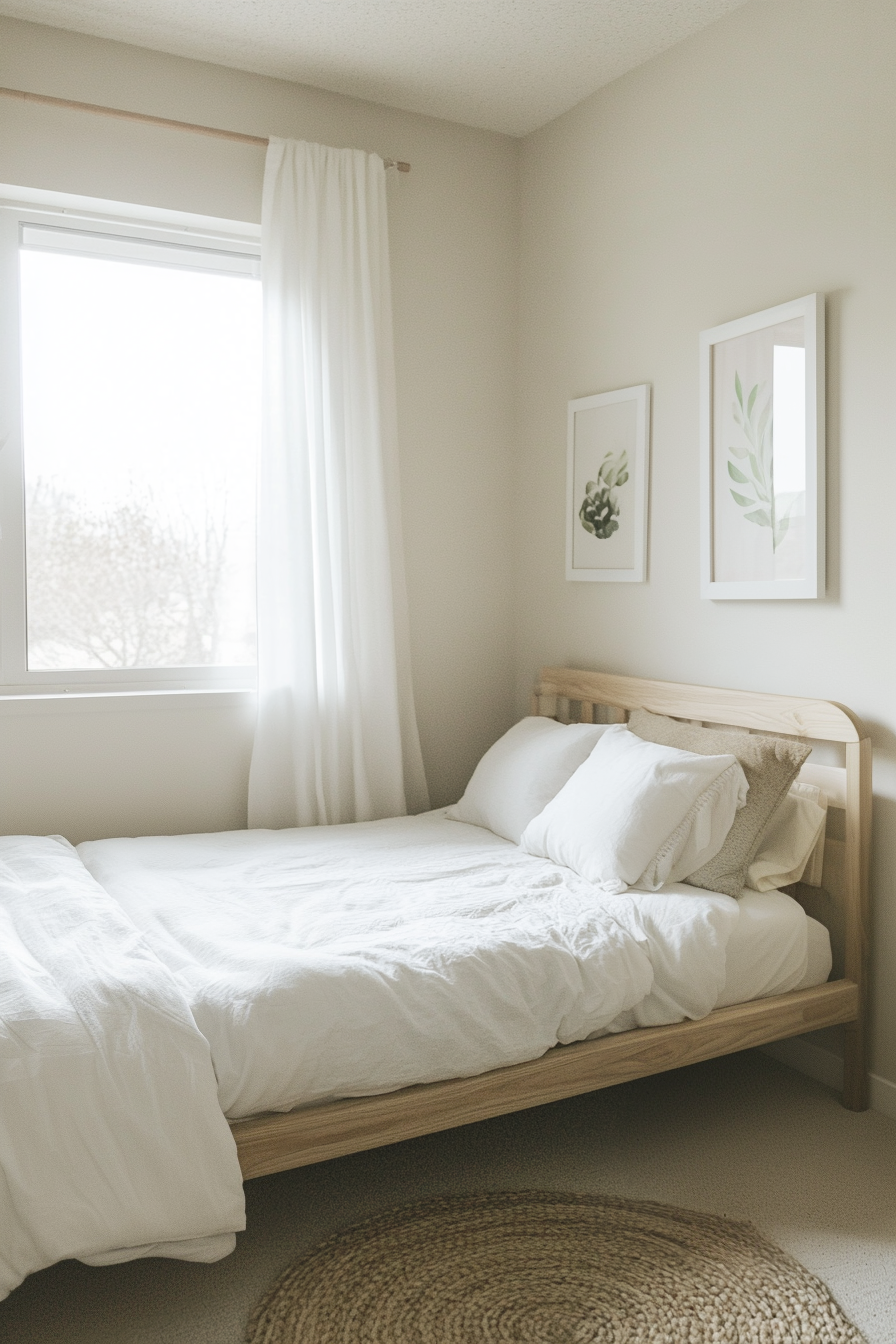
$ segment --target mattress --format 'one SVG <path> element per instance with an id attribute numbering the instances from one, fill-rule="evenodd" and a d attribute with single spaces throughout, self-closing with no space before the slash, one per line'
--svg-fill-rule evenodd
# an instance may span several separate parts
<path id="1" fill-rule="evenodd" d="M 229 1118 L 393 1090 L 415 1083 L 469 1075 L 535 1058 L 553 1046 L 638 1027 L 702 1017 L 715 1007 L 825 981 L 831 968 L 826 932 L 783 893 L 747 893 L 741 901 L 676 883 L 654 893 L 601 894 L 570 870 L 532 856 L 481 828 L 449 820 L 441 810 L 415 817 L 344 826 L 86 842 L 77 848 L 85 866 L 122 907 L 181 986 L 198 1028 L 210 1043 L 221 1108 Z"/>
<path id="2" fill-rule="evenodd" d="M 807 915 L 797 901 L 780 891 L 760 892 L 745 890 L 738 902 L 738 920 L 731 934 L 726 951 L 726 972 L 725 985 L 716 1007 L 722 1007 L 824 983 L 830 976 L 832 965 L 830 937 L 827 928 Z"/>

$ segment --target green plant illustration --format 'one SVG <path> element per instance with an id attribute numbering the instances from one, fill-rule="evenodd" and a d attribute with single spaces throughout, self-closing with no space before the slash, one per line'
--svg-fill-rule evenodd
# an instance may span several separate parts
<path id="1" fill-rule="evenodd" d="M 618 530 L 620 506 L 616 491 L 629 480 L 627 451 L 616 455 L 607 452 L 599 468 L 597 481 L 587 481 L 585 497 L 579 511 L 579 518 L 583 528 L 598 539 L 607 539 Z"/>
<path id="2" fill-rule="evenodd" d="M 771 530 L 773 550 L 777 550 L 787 533 L 793 500 L 783 514 L 777 512 L 774 483 L 772 396 L 763 382 L 755 384 L 745 399 L 739 373 L 735 371 L 734 381 L 735 399 L 732 405 L 733 419 L 742 431 L 747 446 L 729 446 L 729 453 L 745 466 L 743 470 L 730 459 L 727 464 L 728 475 L 739 489 L 730 488 L 731 497 L 739 507 L 748 511 L 743 514 L 744 520 Z M 743 490 L 752 490 L 754 498 Z"/>

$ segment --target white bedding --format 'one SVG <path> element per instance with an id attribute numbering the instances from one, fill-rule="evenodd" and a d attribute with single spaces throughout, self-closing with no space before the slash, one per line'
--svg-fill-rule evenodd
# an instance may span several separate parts
<path id="1" fill-rule="evenodd" d="M 832 967 L 830 936 L 826 928 L 806 915 L 799 903 L 784 893 L 774 890 L 761 893 L 746 888 L 738 903 L 738 919 L 726 949 L 726 982 L 716 1006 L 722 1007 L 824 983 L 829 977 Z"/>
<path id="2" fill-rule="evenodd" d="M 232 1137 L 218 1106 L 208 1044 L 196 1028 L 181 987 L 116 903 L 87 873 L 71 846 L 51 838 L 0 837 L 0 1298 L 6 1295 L 29 1273 L 73 1255 L 97 1263 L 155 1253 L 209 1261 L 228 1253 L 245 1221 L 241 1178 Z"/>
<path id="3" fill-rule="evenodd" d="M 538 1057 L 558 1042 L 706 1015 L 716 1005 L 822 981 L 831 967 L 828 939 L 787 896 L 752 893 L 740 901 L 678 884 L 654 893 L 601 894 L 579 877 L 482 829 L 430 815 L 340 827 L 90 842 L 75 851 L 63 841 L 18 836 L 0 842 L 0 1297 L 36 1269 L 73 1255 L 95 1265 L 152 1253 L 211 1260 L 227 1252 L 245 1220 L 235 1145 L 224 1119 L 464 1075 Z"/>
<path id="4" fill-rule="evenodd" d="M 726 947 L 741 918 L 737 901 L 680 884 L 655 893 L 602 894 L 569 870 L 531 856 L 482 828 L 451 821 L 440 813 L 350 826 L 89 842 L 78 847 L 86 865 L 142 929 L 150 945 L 183 986 L 199 1028 L 211 1043 L 222 1109 L 232 1118 L 479 1072 L 537 1057 L 552 1046 L 612 1031 L 702 1017 L 717 1005 L 726 985 Z M 781 972 L 798 980 L 806 970 L 806 931 L 794 930 Z M 755 993 L 777 992 L 764 978 Z"/>

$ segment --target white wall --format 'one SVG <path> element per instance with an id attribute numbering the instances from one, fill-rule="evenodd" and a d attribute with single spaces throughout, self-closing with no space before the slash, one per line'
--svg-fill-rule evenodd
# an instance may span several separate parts
<path id="1" fill-rule="evenodd" d="M 263 135 L 274 134 L 357 147 L 413 162 L 410 175 L 390 174 L 390 208 L 403 501 L 414 673 L 423 751 L 435 804 L 458 796 L 480 752 L 507 726 L 511 712 L 509 463 L 514 339 L 518 144 L 507 138 L 280 81 L 0 17 L 0 85 Z M 215 701 L 133 702 L 88 710 L 57 706 L 50 716 L 11 704 L 0 715 L 0 830 L 62 831 L 75 839 L 132 831 L 211 829 L 245 824 L 245 794 L 252 721 L 244 696 Z M 0 182 L 251 221 L 260 219 L 262 149 L 0 98 Z"/>
<path id="2" fill-rule="evenodd" d="M 678 680 L 823 697 L 844 702 L 865 719 L 875 743 L 874 928 L 874 1070 L 896 1081 L 896 828 L 896 630 L 894 596 L 896 465 L 896 79 L 896 9 L 890 0 L 756 0 L 603 90 L 524 141 L 521 192 L 521 350 L 518 387 L 521 465 L 517 478 L 517 687 L 519 708 L 541 662 L 556 662 Z M 828 594 L 819 602 L 710 602 L 699 599 L 697 337 L 700 330 L 816 290 L 828 294 Z M 567 399 L 644 381 L 654 385 L 649 580 L 644 586 L 567 583 L 564 578 L 565 411 Z"/>

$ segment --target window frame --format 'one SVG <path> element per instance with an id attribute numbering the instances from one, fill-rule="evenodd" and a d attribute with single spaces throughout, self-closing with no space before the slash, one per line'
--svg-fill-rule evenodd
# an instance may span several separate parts
<path id="1" fill-rule="evenodd" d="M 47 192 L 36 193 L 31 200 L 13 188 L 0 187 L 0 696 L 132 693 L 189 690 L 255 690 L 256 666 L 192 666 L 167 668 L 40 670 L 27 668 L 24 439 L 19 248 L 24 225 L 34 225 L 169 245 L 178 244 L 260 259 L 260 228 L 256 225 L 151 208 L 144 210 L 120 203 L 99 202 L 94 210 L 86 199 Z"/>

